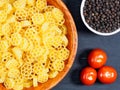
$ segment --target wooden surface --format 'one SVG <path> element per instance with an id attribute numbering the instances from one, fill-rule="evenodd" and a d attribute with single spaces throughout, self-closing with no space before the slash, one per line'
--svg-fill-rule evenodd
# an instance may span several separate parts
<path id="1" fill-rule="evenodd" d="M 70 56 L 68 60 L 66 60 L 65 65 L 65 66 L 64 70 L 59 73 L 56 78 L 52 79 L 49 79 L 46 83 L 42 84 L 39 84 L 39 86 L 34 88 L 34 87 L 23 89 L 26 90 L 48 90 L 50 89 L 60 82 L 68 72 L 72 65 L 76 54 L 77 48 L 77 44 L 78 42 L 77 37 L 77 33 L 75 24 L 71 15 L 69 11 L 65 5 L 61 0 L 47 0 L 49 4 L 53 5 L 62 10 L 65 16 L 66 21 L 65 23 L 68 29 L 68 33 L 67 36 L 69 41 L 68 48 L 70 51 Z M 0 90 L 6 90 L 5 87 L 4 88 L 1 84 L 0 87 L 1 87 Z"/>

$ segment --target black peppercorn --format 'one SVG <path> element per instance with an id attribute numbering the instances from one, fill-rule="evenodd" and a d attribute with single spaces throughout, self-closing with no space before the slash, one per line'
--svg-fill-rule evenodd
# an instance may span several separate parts
<path id="1" fill-rule="evenodd" d="M 89 26 L 96 30 L 100 32 L 107 33 L 115 31 L 115 30 L 120 28 L 120 0 L 86 0 L 85 3 L 85 5 L 83 9 L 83 13 L 85 17 L 86 22 L 90 25 Z"/>

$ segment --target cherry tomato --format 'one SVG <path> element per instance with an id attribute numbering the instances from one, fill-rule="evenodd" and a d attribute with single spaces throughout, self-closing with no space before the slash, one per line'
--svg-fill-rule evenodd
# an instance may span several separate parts
<path id="1" fill-rule="evenodd" d="M 101 67 L 98 71 L 98 77 L 99 81 L 105 84 L 110 84 L 114 82 L 115 82 L 115 81 L 117 77 L 117 72 L 113 67 L 109 66 L 105 66 Z"/>
<path id="2" fill-rule="evenodd" d="M 88 62 L 91 67 L 96 68 L 100 68 L 101 67 L 106 63 L 107 59 L 107 54 L 105 53 L 106 52 L 101 49 L 97 48 L 93 50 L 92 50 L 88 56 Z"/>
<path id="3" fill-rule="evenodd" d="M 97 78 L 97 73 L 95 69 L 91 67 L 87 67 L 83 69 L 80 74 L 80 81 L 84 84 L 89 86 L 90 85 L 94 84 Z"/>

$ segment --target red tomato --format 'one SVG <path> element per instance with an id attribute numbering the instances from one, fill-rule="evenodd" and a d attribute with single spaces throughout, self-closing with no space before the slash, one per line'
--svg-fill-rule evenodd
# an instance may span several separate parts
<path id="1" fill-rule="evenodd" d="M 97 77 L 97 73 L 95 69 L 91 67 L 87 67 L 83 69 L 80 74 L 80 80 L 83 84 L 87 85 L 91 85 L 95 83 Z"/>
<path id="2" fill-rule="evenodd" d="M 110 84 L 114 82 L 115 82 L 115 81 L 117 77 L 117 72 L 113 67 L 109 66 L 105 66 L 101 67 L 98 71 L 98 77 L 99 81 L 105 84 Z"/>
<path id="3" fill-rule="evenodd" d="M 105 53 L 106 52 L 101 49 L 97 48 L 97 49 L 92 50 L 88 56 L 88 62 L 91 67 L 96 68 L 100 68 L 101 67 L 106 63 L 107 59 L 107 54 Z"/>

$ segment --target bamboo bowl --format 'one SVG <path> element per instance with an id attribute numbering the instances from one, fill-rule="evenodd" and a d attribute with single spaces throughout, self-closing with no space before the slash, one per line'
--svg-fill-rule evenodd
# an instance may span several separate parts
<path id="1" fill-rule="evenodd" d="M 69 11 L 65 5 L 61 0 L 47 0 L 48 4 L 54 5 L 56 7 L 62 10 L 64 14 L 65 20 L 66 20 L 65 23 L 67 27 L 68 31 L 67 36 L 69 41 L 68 48 L 70 51 L 70 55 L 68 59 L 68 60 L 65 61 L 65 67 L 63 71 L 59 72 L 59 73 L 55 78 L 51 79 L 50 79 L 46 82 L 42 84 L 39 83 L 38 87 L 25 88 L 24 90 L 49 90 L 56 85 L 63 79 L 70 69 L 72 65 L 76 54 L 77 48 L 77 42 L 78 44 L 77 37 L 77 33 L 75 24 L 73 19 Z M 0 90 L 7 90 L 1 83 L 0 85 Z"/>

